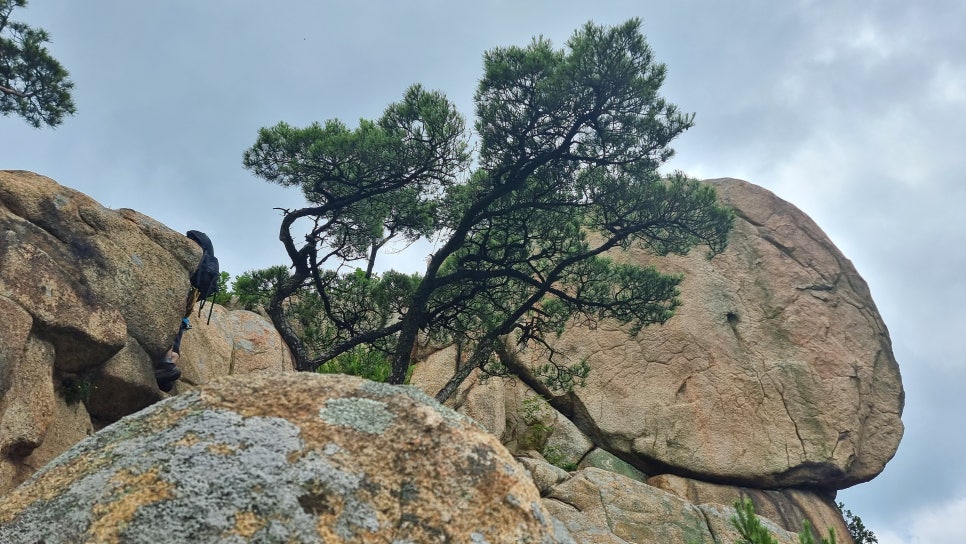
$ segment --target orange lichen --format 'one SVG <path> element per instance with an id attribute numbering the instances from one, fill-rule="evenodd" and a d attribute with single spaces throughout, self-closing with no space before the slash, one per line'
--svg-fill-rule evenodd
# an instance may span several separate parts
<path id="1" fill-rule="evenodd" d="M 5 496 L 0 507 L 0 525 L 9 523 L 34 503 L 50 501 L 64 492 L 71 484 L 82 476 L 98 471 L 110 463 L 112 459 L 110 453 L 114 449 L 114 445 L 109 445 L 96 454 L 86 454 L 58 465 L 51 466 L 46 469 L 45 485 L 27 484 L 19 486 Z"/>
<path id="2" fill-rule="evenodd" d="M 236 449 L 233 447 L 225 444 L 216 443 L 207 445 L 207 450 L 212 453 L 217 454 L 223 455 L 227 456 L 236 453 Z"/>
<path id="3" fill-rule="evenodd" d="M 200 440 L 196 433 L 190 432 L 186 432 L 182 438 L 171 444 L 174 446 L 192 446 L 198 444 Z"/>
<path id="4" fill-rule="evenodd" d="M 234 534 L 242 537 L 248 539 L 268 524 L 266 520 L 249 511 L 245 511 L 235 514 L 235 526 L 227 532 L 228 535 Z"/>
<path id="5" fill-rule="evenodd" d="M 120 536 L 140 507 L 174 497 L 174 485 L 159 478 L 157 468 L 138 474 L 125 469 L 111 478 L 110 482 L 115 486 L 114 491 L 106 502 L 95 504 L 92 509 L 94 520 L 87 532 L 88 538 L 87 542 L 91 544 L 115 544 L 121 542 Z"/>

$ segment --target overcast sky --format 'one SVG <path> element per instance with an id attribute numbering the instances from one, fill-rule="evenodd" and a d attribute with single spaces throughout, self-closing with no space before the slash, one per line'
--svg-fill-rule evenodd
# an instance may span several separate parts
<path id="1" fill-rule="evenodd" d="M 966 336 L 966 213 L 966 3 L 961 0 L 605 1 L 531 0 L 459 2 L 452 0 L 319 1 L 179 0 L 144 2 L 125 0 L 32 0 L 13 17 L 51 32 L 50 50 L 72 74 L 78 113 L 56 129 L 33 129 L 17 117 L 0 117 L 0 168 L 33 170 L 87 194 L 109 207 L 137 209 L 177 230 L 200 229 L 210 234 L 224 270 L 236 273 L 286 262 L 277 235 L 280 215 L 271 208 L 301 206 L 301 194 L 259 181 L 241 167 L 241 153 L 255 142 L 257 129 L 283 121 L 300 126 L 337 117 L 353 125 L 360 117 L 373 118 L 414 82 L 445 92 L 469 118 L 483 51 L 498 46 L 526 43 L 541 34 L 560 46 L 586 20 L 612 25 L 639 16 L 652 47 L 670 70 L 663 94 L 685 111 L 696 112 L 696 126 L 678 140 L 672 166 L 700 178 L 738 177 L 766 187 L 810 214 L 865 277 L 890 331 L 906 390 L 905 435 L 896 456 L 877 479 L 838 494 L 879 537 L 879 543 L 966 543 L 966 475 L 964 427 L 966 372 L 963 343 Z M 417 270 L 425 255 L 401 255 L 393 266 Z"/>

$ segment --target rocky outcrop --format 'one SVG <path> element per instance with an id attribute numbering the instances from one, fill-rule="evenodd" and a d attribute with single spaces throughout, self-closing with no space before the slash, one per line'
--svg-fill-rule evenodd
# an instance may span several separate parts
<path id="1" fill-rule="evenodd" d="M 135 210 L 108 210 L 89 197 L 42 176 L 27 172 L 0 171 L 0 493 L 12 488 L 40 466 L 97 428 L 162 399 L 152 374 L 152 361 L 158 360 L 171 345 L 183 312 L 190 274 L 200 259 L 201 250 L 193 241 Z M 197 318 L 194 330 L 187 332 L 183 349 L 185 378 L 178 390 L 207 381 L 218 375 L 239 372 L 292 370 L 292 363 L 279 338 L 267 322 L 248 312 L 228 312 L 220 309 L 210 327 Z M 200 346 L 217 342 L 231 347 L 210 355 Z"/>
<path id="2" fill-rule="evenodd" d="M 556 474 L 548 478 L 553 466 L 537 459 L 521 459 L 532 473 L 544 496 L 544 504 L 549 512 L 566 526 L 576 541 L 584 543 L 611 543 L 615 544 L 646 543 L 731 544 L 742 540 L 730 521 L 735 512 L 733 508 L 718 502 L 697 502 L 612 472 L 593 468 L 583 469 L 562 478 Z M 790 531 L 761 515 L 764 524 L 781 544 L 797 544 L 799 540 L 796 532 Z M 847 541 L 839 538 L 838 543 Z"/>
<path id="3" fill-rule="evenodd" d="M 592 368 L 585 387 L 577 388 L 568 400 L 577 421 L 596 443 L 646 471 L 671 472 L 708 480 L 762 488 L 806 486 L 837 490 L 877 476 L 895 452 L 902 434 L 903 390 L 888 334 L 865 283 L 845 257 L 806 215 L 766 190 L 741 180 L 713 180 L 721 201 L 736 210 L 737 218 L 726 252 L 709 260 L 700 250 L 685 256 L 654 257 L 638 250 L 614 256 L 643 264 L 653 264 L 665 272 L 683 274 L 682 305 L 667 325 L 646 328 L 633 340 L 622 330 L 604 325 L 593 331 L 576 326 L 567 331 L 556 346 L 575 361 L 586 358 Z"/>
<path id="4" fill-rule="evenodd" d="M 737 179 L 712 180 L 721 201 L 735 210 L 737 217 L 726 251 L 710 260 L 699 249 L 686 256 L 657 257 L 636 250 L 611 256 L 682 275 L 681 306 L 667 325 L 647 327 L 635 338 L 606 322 L 593 329 L 576 325 L 566 330 L 555 346 L 574 362 L 586 359 L 592 369 L 584 385 L 539 406 L 539 395 L 517 380 L 481 380 L 474 372 L 450 403 L 484 423 L 515 453 L 537 450 L 556 466 L 576 470 L 583 489 L 601 478 L 586 476 L 593 467 L 624 475 L 632 488 L 659 490 L 703 509 L 733 504 L 740 495 L 751 496 L 762 513 L 788 531 L 798 532 L 805 518 L 821 531 L 834 527 L 841 543 L 847 537 L 841 517 L 830 498 L 836 490 L 874 478 L 894 454 L 902 434 L 903 389 L 886 328 L 876 309 L 867 286 L 852 265 L 806 215 L 768 191 Z M 455 368 L 455 349 L 442 349 L 423 359 L 413 372 L 413 381 L 433 395 Z M 542 362 L 537 354 L 521 353 L 517 362 L 535 367 Z M 591 534 L 570 524 L 575 536 Z"/>
<path id="5" fill-rule="evenodd" d="M 294 370 L 294 363 L 288 348 L 277 331 L 268 319 L 256 313 L 245 310 L 230 310 L 215 304 L 209 324 L 207 308 L 202 311 L 203 316 L 192 319 L 193 328 L 185 333 L 181 354 L 184 360 L 180 364 L 183 370 L 182 385 L 200 385 L 220 376 L 269 372 L 280 373 Z"/>
<path id="6" fill-rule="evenodd" d="M 595 543 L 635 543 L 648 542 L 730 544 L 741 540 L 730 520 L 736 513 L 731 506 L 741 498 L 750 498 L 764 524 L 781 543 L 799 543 L 798 533 L 804 530 L 803 520 L 807 520 L 819 530 L 812 533 L 817 537 L 826 536 L 830 528 L 834 530 L 838 544 L 851 543 L 848 530 L 839 512 L 830 499 L 814 492 L 799 490 L 770 491 L 713 484 L 669 475 L 651 477 L 646 483 L 611 470 L 584 468 L 574 472 L 567 472 L 547 462 L 538 454 L 527 452 L 519 460 L 531 473 L 544 499 L 544 504 L 553 515 L 564 523 L 578 542 Z"/>
<path id="7" fill-rule="evenodd" d="M 754 504 L 756 513 L 763 517 L 774 521 L 777 525 L 796 534 L 804 529 L 803 521 L 808 519 L 813 527 L 819 527 L 823 537 L 829 528 L 834 529 L 839 544 L 848 541 L 848 528 L 831 496 L 810 490 L 800 489 L 765 490 L 716 484 L 670 475 L 660 475 L 648 479 L 647 484 L 675 495 L 695 505 L 705 505 L 710 504 L 731 505 L 743 497 L 750 498 Z"/>
<path id="8" fill-rule="evenodd" d="M 293 372 L 295 367 L 292 356 L 271 322 L 256 313 L 244 310 L 230 310 L 215 304 L 208 322 L 208 308 L 204 309 L 203 315 L 190 318 L 194 326 L 184 334 L 178 364 L 184 374 L 169 394 L 179 394 L 223 376 L 238 374 Z M 90 376 L 89 391 L 85 394 L 84 403 L 99 427 L 144 408 L 166 396 L 159 391 L 153 373 L 151 359 L 137 343 L 130 340 L 125 347 Z"/>
<path id="9" fill-rule="evenodd" d="M 470 420 L 439 405 L 413 388 L 388 386 L 348 376 L 300 375 L 224 378 L 192 392 L 163 401 L 88 438 L 0 501 L 0 541 L 5 543 L 116 542 L 181 542 L 185 540 L 212 542 L 450 542 L 533 543 L 572 542 L 562 526 L 555 526 L 530 478 L 499 441 Z"/>
<path id="10" fill-rule="evenodd" d="M 352 379 L 280 376 L 292 370 L 292 359 L 270 322 L 254 313 L 215 307 L 210 324 L 198 317 L 185 337 L 180 364 L 185 374 L 169 400 L 157 389 L 150 367 L 168 348 L 177 329 L 189 275 L 201 253 L 189 239 L 132 210 L 108 210 L 87 197 L 34 173 L 0 172 L 0 495 L 80 440 L 83 444 L 0 501 L 0 542 L 119 541 L 126 530 L 152 541 L 172 524 L 153 521 L 174 514 L 179 525 L 227 542 L 332 539 L 393 536 L 413 539 L 569 541 L 565 531 L 554 529 L 551 513 L 581 542 L 735 542 L 730 505 L 741 496 L 751 497 L 781 542 L 794 542 L 805 518 L 823 534 L 830 527 L 848 544 L 847 530 L 833 502 L 834 490 L 873 478 L 893 455 L 901 437 L 902 385 L 887 333 L 861 277 L 811 220 L 767 191 L 738 180 L 714 180 L 722 201 L 735 209 L 738 216 L 728 250 L 710 261 L 701 254 L 657 258 L 637 251 L 613 256 L 684 275 L 681 309 L 666 326 L 645 328 L 635 339 L 615 327 L 569 328 L 556 345 L 575 362 L 586 358 L 592 368 L 585 387 L 546 400 L 518 380 L 484 379 L 474 372 L 451 402 L 479 422 L 521 458 L 543 498 L 541 502 L 496 442 L 414 394 Z M 432 394 L 453 374 L 457 351 L 448 347 L 430 353 L 416 367 L 412 381 Z M 518 363 L 540 364 L 537 354 L 522 353 Z M 42 532 L 68 521 L 63 537 Z M 219 376 L 256 374 L 245 382 Z M 120 418 L 148 407 L 135 418 Z"/>

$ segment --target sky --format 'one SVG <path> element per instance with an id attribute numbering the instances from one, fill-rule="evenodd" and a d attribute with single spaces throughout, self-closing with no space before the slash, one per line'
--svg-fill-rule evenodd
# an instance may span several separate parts
<path id="1" fill-rule="evenodd" d="M 658 59 L 669 67 L 662 95 L 696 117 L 696 125 L 673 144 L 677 152 L 669 166 L 699 178 L 736 177 L 764 186 L 809 214 L 854 264 L 868 284 L 891 335 L 906 393 L 905 434 L 896 456 L 875 480 L 840 492 L 838 497 L 876 533 L 880 543 L 966 543 L 966 393 L 966 280 L 966 31 L 966 3 L 961 0 L 734 0 L 573 1 L 569 0 L 385 0 L 335 1 L 168 0 L 163 2 L 32 0 L 12 18 L 47 29 L 52 39 L 49 49 L 71 73 L 78 112 L 55 129 L 34 129 L 17 117 L 0 117 L 0 169 L 29 169 L 85 193 L 109 208 L 134 208 L 182 232 L 194 228 L 209 233 L 223 268 L 233 274 L 287 262 L 277 237 L 281 208 L 301 207 L 301 194 L 257 179 L 241 166 L 242 153 L 255 142 L 258 129 L 284 121 L 297 127 L 336 117 L 353 126 L 359 118 L 375 118 L 413 82 L 444 92 L 469 119 L 483 52 L 496 46 L 525 45 L 540 34 L 560 46 L 585 21 L 614 25 L 637 16 Z M 387 265 L 418 271 L 426 254 L 417 247 Z"/>

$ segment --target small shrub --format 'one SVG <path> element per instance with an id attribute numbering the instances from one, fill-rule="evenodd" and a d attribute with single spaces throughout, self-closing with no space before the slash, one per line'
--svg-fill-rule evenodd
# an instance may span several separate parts
<path id="1" fill-rule="evenodd" d="M 520 411 L 520 415 L 527 426 L 527 430 L 520 438 L 520 447 L 524 449 L 531 449 L 539 451 L 546 459 L 545 445 L 547 440 L 553 431 L 553 428 L 544 423 L 545 411 L 549 408 L 546 401 L 538 395 L 531 395 L 524 399 Z"/>
<path id="2" fill-rule="evenodd" d="M 771 535 L 761 522 L 755 512 L 754 505 L 750 498 L 742 498 L 735 502 L 736 514 L 731 518 L 731 522 L 743 538 L 735 544 L 779 544 L 775 537 Z M 800 544 L 815 544 L 811 526 L 809 520 L 804 520 L 803 524 L 804 528 L 798 535 Z M 821 538 L 821 544 L 836 544 L 836 539 L 834 529 L 828 528 L 828 538 Z"/>
<path id="3" fill-rule="evenodd" d="M 551 464 L 569 472 L 577 471 L 577 463 L 564 461 L 565 456 L 558 448 L 551 446 L 546 446 L 541 453 L 547 461 Z"/>
<path id="4" fill-rule="evenodd" d="M 88 375 L 81 375 L 79 376 L 69 376 L 64 378 L 61 382 L 61 395 L 68 405 L 73 405 L 80 402 L 87 403 L 96 387 L 93 383 L 92 378 Z"/>
<path id="5" fill-rule="evenodd" d="M 216 294 L 213 298 L 214 303 L 224 306 L 230 302 L 233 294 L 229 285 L 230 273 L 223 271 L 221 271 L 217 282 L 218 290 Z"/>

